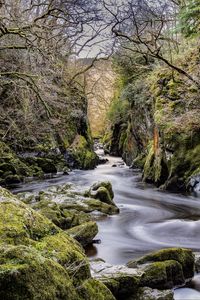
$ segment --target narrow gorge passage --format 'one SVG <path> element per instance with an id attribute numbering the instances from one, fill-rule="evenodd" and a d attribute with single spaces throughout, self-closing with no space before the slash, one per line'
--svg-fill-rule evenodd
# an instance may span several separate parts
<path id="1" fill-rule="evenodd" d="M 115 201 L 120 209 L 120 215 L 108 216 L 97 221 L 99 228 L 99 233 L 96 238 L 101 240 L 101 243 L 93 245 L 87 249 L 88 256 L 102 258 L 107 262 L 113 264 L 125 264 L 130 260 L 141 256 L 155 250 L 170 247 L 188 247 L 198 252 L 200 248 L 200 199 L 193 196 L 189 196 L 159 191 L 153 186 L 145 184 L 141 180 L 141 174 L 139 171 L 130 169 L 124 164 L 121 158 L 107 156 L 109 162 L 104 165 L 99 165 L 96 169 L 88 171 L 74 170 L 70 175 L 24 184 L 14 189 L 13 192 L 36 191 L 43 190 L 49 186 L 62 184 L 67 182 L 71 182 L 84 187 L 89 187 L 94 181 L 108 180 L 112 182 L 113 187 L 115 194 Z M 175 290 L 175 299 L 200 299 L 200 293 L 196 290 L 188 288 Z M 195 285 L 198 289 L 199 276 L 195 277 Z"/>

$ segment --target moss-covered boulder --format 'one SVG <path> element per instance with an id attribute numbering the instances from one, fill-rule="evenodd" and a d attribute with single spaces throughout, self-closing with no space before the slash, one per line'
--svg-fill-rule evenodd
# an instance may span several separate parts
<path id="1" fill-rule="evenodd" d="M 66 269 L 72 280 L 75 286 L 79 285 L 83 280 L 90 278 L 90 274 L 89 263 L 87 258 L 84 254 L 83 250 L 79 244 L 65 232 L 62 231 L 57 234 L 53 235 L 49 235 L 37 242 L 34 246 L 37 250 L 41 252 L 44 257 L 50 258 L 56 261 Z"/>
<path id="2" fill-rule="evenodd" d="M 99 182 L 93 184 L 90 189 L 88 193 L 88 195 L 92 198 L 100 200 L 100 201 L 109 205 L 114 205 L 115 207 L 115 204 L 113 200 L 114 196 L 114 194 L 111 183 L 107 181 Z"/>
<path id="3" fill-rule="evenodd" d="M 176 286 L 182 285 L 185 283 L 185 279 L 183 273 L 182 267 L 180 263 L 174 260 L 165 260 L 167 261 L 159 262 L 155 262 L 150 264 L 144 268 L 144 272 L 141 278 L 140 282 L 140 286 L 145 286 L 153 288 L 162 289 L 171 289 Z"/>
<path id="4" fill-rule="evenodd" d="M 0 248 L 0 298 L 6 300 L 21 300 L 42 299 L 46 300 L 55 299 L 64 300 L 68 299 L 76 300 L 78 299 L 76 291 L 66 270 L 59 264 L 51 259 L 46 258 L 37 251 L 30 247 L 20 245 L 18 246 L 5 246 Z"/>
<path id="5" fill-rule="evenodd" d="M 91 146 L 88 142 L 85 137 L 81 135 L 77 135 L 72 144 L 70 148 L 70 152 L 74 160 L 74 167 L 75 167 L 87 170 L 88 169 L 94 169 L 96 166 L 98 162 L 98 158 L 96 154 L 93 150 Z"/>
<path id="6" fill-rule="evenodd" d="M 83 223 L 91 221 L 91 217 L 87 214 L 83 212 L 79 212 L 76 210 L 68 210 L 63 208 L 62 206 L 55 202 L 48 200 L 42 200 L 38 202 L 37 202 L 32 205 L 32 208 L 38 211 L 38 212 L 46 217 L 51 220 L 54 224 L 63 229 L 69 229 L 75 226 L 81 225 Z"/>
<path id="7" fill-rule="evenodd" d="M 139 265 L 154 262 L 161 262 L 171 260 L 177 261 L 182 266 L 183 272 L 185 279 L 192 278 L 194 275 L 194 269 L 195 257 L 191 250 L 190 249 L 176 248 L 169 248 L 167 249 L 163 249 L 149 254 L 135 261 L 131 261 L 127 264 L 129 268 L 135 267 Z"/>
<path id="8" fill-rule="evenodd" d="M 99 181 L 101 182 L 97 182 L 92 185 L 90 191 L 96 191 L 101 187 L 103 187 L 107 189 L 109 193 L 110 198 L 113 199 L 114 197 L 114 193 L 113 191 L 111 182 L 107 181 Z"/>
<path id="9" fill-rule="evenodd" d="M 95 236 L 97 235 L 98 231 L 98 227 L 96 223 L 97 222 L 94 222 L 90 221 L 74 227 L 68 230 L 67 229 L 67 233 L 80 243 L 83 246 L 87 246 L 85 245 L 91 244 Z"/>
<path id="10" fill-rule="evenodd" d="M 0 184 L 3 185 L 15 184 L 20 182 L 22 181 L 24 177 L 28 177 L 33 175 L 33 170 L 28 167 L 12 150 L 8 145 L 2 142 L 0 142 Z"/>
<path id="11" fill-rule="evenodd" d="M 130 269 L 124 266 L 113 266 L 100 260 L 96 260 L 96 261 L 91 262 L 91 268 L 92 276 L 97 279 L 104 283 L 107 287 L 117 299 L 128 299 L 128 297 L 136 295 L 139 287 L 140 278 L 142 273 L 139 270 L 135 269 Z"/>
<path id="12" fill-rule="evenodd" d="M 101 282 L 91 278 L 91 279 L 84 281 L 84 283 L 79 287 L 77 291 L 81 300 L 83 299 L 92 300 L 115 300 L 115 298 L 108 288 L 103 284 Z"/>
<path id="13" fill-rule="evenodd" d="M 107 294 L 110 300 L 114 299 L 103 283 L 94 281 L 91 277 L 88 260 L 80 244 L 47 218 L 34 210 L 21 201 L 5 189 L 0 188 L 0 287 L 0 298 L 7 300 L 19 300 L 42 299 L 49 300 L 51 299 L 64 300 L 68 299 L 73 300 L 83 300 L 92 299 L 96 293 L 99 300 L 103 299 L 107 299 L 105 295 Z"/>

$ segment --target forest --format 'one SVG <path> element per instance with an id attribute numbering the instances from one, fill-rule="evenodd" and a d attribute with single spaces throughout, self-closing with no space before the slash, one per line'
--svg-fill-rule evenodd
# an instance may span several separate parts
<path id="1" fill-rule="evenodd" d="M 200 299 L 200 86 L 200 0 L 0 0 L 0 253 L 0 299 L 5 300 L 190 300 Z"/>

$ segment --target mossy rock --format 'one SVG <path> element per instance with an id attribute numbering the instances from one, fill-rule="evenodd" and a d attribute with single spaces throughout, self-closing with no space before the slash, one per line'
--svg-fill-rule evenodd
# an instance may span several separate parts
<path id="1" fill-rule="evenodd" d="M 90 221 L 74 227 L 68 230 L 67 229 L 67 233 L 80 243 L 83 246 L 87 246 L 85 245 L 91 244 L 95 236 L 97 235 L 98 231 L 98 227 L 96 223 L 97 222 Z"/>
<path id="2" fill-rule="evenodd" d="M 160 289 L 170 289 L 176 286 L 177 286 L 181 285 L 185 283 L 185 280 L 181 264 L 178 262 L 174 260 L 165 260 L 167 261 L 159 262 L 154 262 L 150 264 L 144 269 L 144 273 L 141 278 L 140 282 L 140 286 L 142 286 Z"/>
<path id="3" fill-rule="evenodd" d="M 19 201 L 13 201 L 13 199 L 10 200 L 6 198 L 5 200 L 2 199 L 0 207 L 0 243 L 17 244 L 29 244 L 42 238 L 47 235 L 55 234 L 59 231 L 57 227 L 51 222 L 46 218 L 39 214 L 23 203 Z"/>
<path id="4" fill-rule="evenodd" d="M 91 146 L 87 141 L 84 136 L 80 135 L 77 135 L 70 148 L 70 152 L 75 162 L 75 166 L 78 168 L 86 170 L 95 168 L 98 162 L 98 157 L 91 147 Z"/>
<path id="5" fill-rule="evenodd" d="M 47 236 L 42 239 L 36 244 L 34 246 L 37 250 L 41 252 L 44 257 L 50 258 L 57 262 L 65 268 L 72 279 L 74 284 L 78 285 L 84 280 L 90 278 L 90 274 L 89 263 L 87 258 L 84 254 L 83 250 L 78 242 L 77 242 L 65 232 L 62 231 L 57 234 Z"/>
<path id="6" fill-rule="evenodd" d="M 85 281 L 84 282 L 77 290 L 78 293 L 81 300 L 86 300 L 84 299 L 91 300 L 115 300 L 115 298 L 108 288 L 102 283 L 101 282 L 91 278 Z"/>
<path id="7" fill-rule="evenodd" d="M 98 211 L 103 213 L 106 214 L 111 215 L 120 213 L 119 212 L 119 208 L 117 206 L 108 204 L 101 201 L 97 199 L 87 199 L 83 201 L 85 202 L 84 203 L 88 205 L 88 207 L 87 211 L 89 212 Z"/>
<path id="8" fill-rule="evenodd" d="M 107 189 L 109 193 L 111 199 L 115 198 L 114 197 L 114 193 L 113 191 L 111 182 L 107 181 L 99 181 L 101 182 L 97 182 L 92 185 L 90 190 L 95 191 L 96 191 L 101 187 L 103 187 Z"/>
<path id="9" fill-rule="evenodd" d="M 6 246 L 0 248 L 0 298 L 6 300 L 28 300 L 41 299 L 48 300 L 52 299 L 63 300 L 69 299 L 74 300 L 78 299 L 75 289 L 67 272 L 63 267 L 53 260 L 44 257 L 37 251 L 29 247 L 20 245 L 18 246 Z"/>
<path id="10" fill-rule="evenodd" d="M 93 184 L 88 192 L 88 196 L 93 197 L 91 198 L 97 199 L 106 204 L 116 206 L 113 200 L 114 196 L 114 194 L 111 183 L 108 181 L 98 182 Z"/>
<path id="11" fill-rule="evenodd" d="M 72 227 L 80 225 L 91 220 L 91 217 L 87 214 L 83 212 L 79 212 L 76 210 L 70 210 L 64 209 L 61 204 L 60 206 L 59 204 L 49 200 L 42 200 L 32 205 L 32 208 L 36 210 L 41 214 L 50 219 L 53 223 L 59 227 L 64 230 L 72 228 Z"/>
<path id="12" fill-rule="evenodd" d="M 194 275 L 194 267 L 195 259 L 194 255 L 190 249 L 178 248 L 170 248 L 166 249 L 163 249 L 149 254 L 135 261 L 131 261 L 127 264 L 130 268 L 135 266 L 152 262 L 162 262 L 168 260 L 174 260 L 180 263 L 182 267 L 185 279 L 192 278 Z"/>

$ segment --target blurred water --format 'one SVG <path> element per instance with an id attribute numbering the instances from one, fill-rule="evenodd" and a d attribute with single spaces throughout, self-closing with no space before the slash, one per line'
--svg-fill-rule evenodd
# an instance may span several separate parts
<path id="1" fill-rule="evenodd" d="M 123 264 L 130 260 L 138 257 L 154 250 L 169 247 L 188 247 L 198 252 L 200 248 L 200 199 L 193 196 L 189 196 L 160 191 L 150 185 L 145 184 L 141 182 L 141 175 L 139 171 L 130 169 L 124 164 L 120 158 L 112 157 L 108 157 L 109 161 L 107 164 L 98 166 L 95 170 L 85 171 L 75 170 L 68 176 L 59 176 L 55 178 L 24 184 L 15 188 L 14 192 L 42 190 L 51 185 L 60 184 L 70 182 L 80 185 L 86 188 L 90 186 L 93 182 L 103 180 L 108 180 L 112 182 L 113 187 L 115 194 L 115 201 L 120 208 L 120 215 L 110 216 L 98 222 L 99 228 L 99 233 L 96 238 L 101 240 L 101 244 L 93 246 L 88 249 L 88 255 L 99 257 L 113 264 Z M 175 290 L 175 300 L 181 299 L 183 300 L 196 299 L 200 299 L 200 294 L 197 290 L 189 288 Z M 111 167 L 115 164 L 118 167 Z"/>

